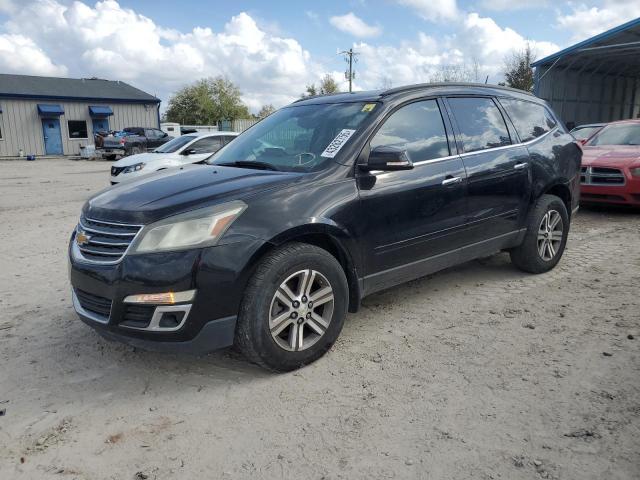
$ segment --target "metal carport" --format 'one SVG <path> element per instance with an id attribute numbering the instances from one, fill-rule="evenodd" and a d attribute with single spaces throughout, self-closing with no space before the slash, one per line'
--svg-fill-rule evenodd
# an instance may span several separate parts
<path id="1" fill-rule="evenodd" d="M 539 97 L 547 100 L 564 121 L 578 125 L 588 123 L 606 122 L 624 119 L 640 118 L 640 18 L 631 21 L 551 55 L 532 64 L 535 69 L 534 93 Z"/>

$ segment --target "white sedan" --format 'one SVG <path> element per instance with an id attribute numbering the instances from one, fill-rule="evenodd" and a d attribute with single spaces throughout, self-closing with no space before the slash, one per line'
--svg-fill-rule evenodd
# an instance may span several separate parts
<path id="1" fill-rule="evenodd" d="M 137 179 L 142 176 L 160 170 L 202 162 L 220 149 L 239 134 L 235 132 L 214 132 L 212 133 L 199 133 L 187 134 L 176 138 L 162 145 L 151 152 L 128 156 L 116 161 L 111 168 L 111 184 L 113 185 L 127 181 Z"/>

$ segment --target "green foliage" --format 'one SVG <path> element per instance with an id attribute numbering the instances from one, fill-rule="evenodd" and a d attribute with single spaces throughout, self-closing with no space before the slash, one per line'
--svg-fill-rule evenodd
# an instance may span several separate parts
<path id="1" fill-rule="evenodd" d="M 240 89 L 225 77 L 219 76 L 214 78 L 208 78 L 199 80 L 193 84 L 183 88 L 170 98 L 165 116 L 167 121 L 195 125 L 213 125 L 222 120 L 231 120 L 250 117 L 248 109 L 242 102 Z"/>
<path id="2" fill-rule="evenodd" d="M 262 106 L 256 117 L 260 119 L 266 118 L 268 116 L 272 114 L 276 110 L 274 106 L 271 104 L 266 105 Z"/>
<path id="3" fill-rule="evenodd" d="M 302 94 L 301 98 L 305 98 L 318 95 L 322 95 L 335 93 L 339 93 L 339 88 L 337 83 L 330 74 L 326 74 L 320 82 L 319 88 L 316 87 L 314 83 L 306 86 L 306 92 Z"/>
<path id="4" fill-rule="evenodd" d="M 534 55 L 529 44 L 527 44 L 524 50 L 514 53 L 505 60 L 505 82 L 507 86 L 529 92 L 533 92 L 534 80 L 534 73 L 531 65 L 535 60 Z"/>

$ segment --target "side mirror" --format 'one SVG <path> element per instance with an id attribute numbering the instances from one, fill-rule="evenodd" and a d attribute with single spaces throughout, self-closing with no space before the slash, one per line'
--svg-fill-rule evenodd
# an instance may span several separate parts
<path id="1" fill-rule="evenodd" d="M 406 151 L 395 147 L 379 146 L 371 150 L 366 164 L 359 165 L 361 169 L 367 171 L 373 171 L 377 170 L 382 171 L 391 171 L 408 170 L 413 169 L 413 164 L 407 155 Z"/>
<path id="2" fill-rule="evenodd" d="M 192 148 L 187 149 L 183 150 L 181 154 L 186 156 L 191 155 L 196 153 L 196 150 Z"/>

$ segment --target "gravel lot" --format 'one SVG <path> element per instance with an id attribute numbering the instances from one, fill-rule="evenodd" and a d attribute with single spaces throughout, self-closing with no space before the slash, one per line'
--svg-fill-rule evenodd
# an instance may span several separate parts
<path id="1" fill-rule="evenodd" d="M 199 358 L 153 354 L 105 341 L 77 319 L 71 307 L 65 246 L 85 198 L 107 185 L 110 163 L 62 160 L 32 162 L 0 161 L 0 438 L 0 479 L 34 478 L 123 479 L 241 478 L 364 479 L 638 479 L 640 475 L 640 213 L 612 210 L 582 210 L 574 221 L 567 251 L 559 266 L 547 275 L 533 276 L 515 271 L 504 254 L 458 267 L 367 298 L 359 314 L 350 314 L 340 339 L 327 357 L 295 373 L 274 376 L 248 364 L 231 350 Z"/>

